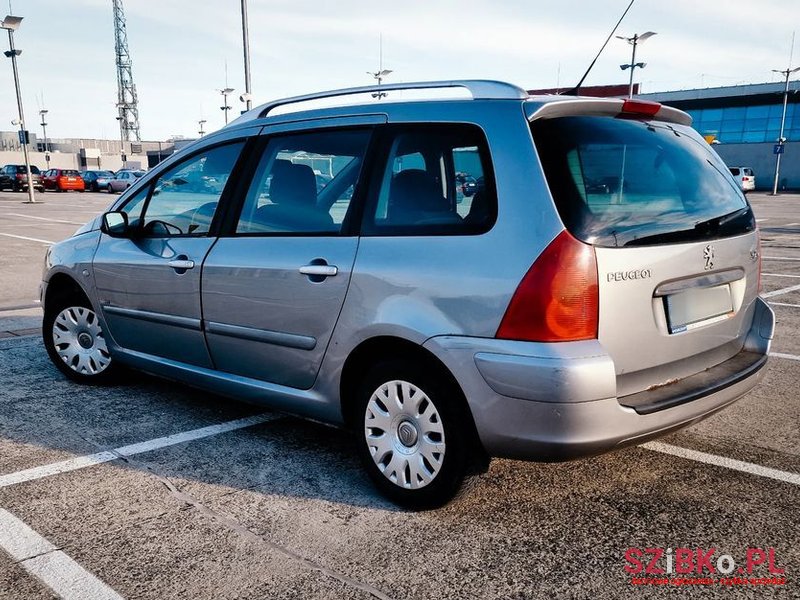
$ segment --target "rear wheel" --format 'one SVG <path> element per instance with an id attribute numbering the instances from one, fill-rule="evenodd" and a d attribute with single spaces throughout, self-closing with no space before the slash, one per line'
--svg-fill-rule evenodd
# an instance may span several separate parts
<path id="1" fill-rule="evenodd" d="M 425 509 L 441 506 L 454 497 L 463 482 L 468 462 L 467 430 L 465 426 L 463 399 L 460 392 L 427 368 L 405 359 L 394 359 L 377 364 L 368 373 L 359 391 L 357 419 L 358 449 L 363 463 L 372 480 L 382 493 L 393 501 L 408 508 Z"/>
<path id="2" fill-rule="evenodd" d="M 115 375 L 116 367 L 107 346 L 105 335 L 97 315 L 86 298 L 74 293 L 51 300 L 46 308 L 43 323 L 43 340 L 50 359 L 61 372 L 74 381 L 93 384 L 106 383 Z"/>

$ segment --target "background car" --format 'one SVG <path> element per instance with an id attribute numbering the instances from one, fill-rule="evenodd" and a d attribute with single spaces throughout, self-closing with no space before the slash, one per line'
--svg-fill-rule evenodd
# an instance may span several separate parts
<path id="1" fill-rule="evenodd" d="M 755 189 L 755 178 L 753 170 L 748 167 L 731 167 L 730 171 L 742 191 L 746 193 Z"/>
<path id="2" fill-rule="evenodd" d="M 85 186 L 84 181 L 77 170 L 71 169 L 48 169 L 42 176 L 42 182 L 45 190 L 51 190 L 61 192 L 72 190 L 81 192 L 85 191 Z"/>
<path id="3" fill-rule="evenodd" d="M 86 190 L 97 192 L 108 189 L 109 181 L 115 177 L 114 171 L 102 170 L 85 170 L 80 172 L 85 184 Z"/>
<path id="4" fill-rule="evenodd" d="M 475 178 L 468 174 L 464 173 L 456 173 L 456 183 L 458 187 L 458 191 L 465 197 L 469 197 L 475 194 L 477 190 L 477 183 Z"/>
<path id="5" fill-rule="evenodd" d="M 146 172 L 139 170 L 124 170 L 116 173 L 114 177 L 108 181 L 107 189 L 109 193 L 120 193 L 127 189 L 137 181 Z"/>
<path id="6" fill-rule="evenodd" d="M 25 165 L 5 165 L 0 172 L 0 190 L 9 188 L 15 191 L 23 191 L 27 189 L 27 177 Z M 30 166 L 34 189 L 40 192 L 44 191 L 40 170 L 35 165 Z"/>

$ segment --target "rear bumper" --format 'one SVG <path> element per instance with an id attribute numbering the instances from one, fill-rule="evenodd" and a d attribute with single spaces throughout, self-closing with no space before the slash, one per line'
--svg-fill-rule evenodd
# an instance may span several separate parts
<path id="1" fill-rule="evenodd" d="M 481 440 L 487 452 L 492 456 L 549 461 L 567 460 L 599 453 L 659 436 L 707 417 L 735 401 L 751 390 L 762 378 L 774 327 L 774 315 L 766 303 L 758 298 L 752 326 L 741 353 L 712 369 L 669 385 L 623 398 L 616 398 L 616 376 L 612 360 L 597 341 L 556 344 L 542 344 L 462 337 L 437 337 L 427 341 L 425 345 L 455 373 L 464 390 Z"/>

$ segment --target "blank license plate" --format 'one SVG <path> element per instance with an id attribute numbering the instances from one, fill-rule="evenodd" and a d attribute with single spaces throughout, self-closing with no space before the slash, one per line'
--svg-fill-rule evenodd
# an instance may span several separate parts
<path id="1" fill-rule="evenodd" d="M 666 296 L 665 303 L 668 324 L 670 333 L 679 333 L 726 319 L 733 315 L 733 309 L 730 288 L 728 284 L 715 287 L 692 289 Z"/>

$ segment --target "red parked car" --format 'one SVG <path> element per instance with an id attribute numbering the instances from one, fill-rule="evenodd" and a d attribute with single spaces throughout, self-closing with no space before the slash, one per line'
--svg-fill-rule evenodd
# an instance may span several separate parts
<path id="1" fill-rule="evenodd" d="M 84 181 L 77 170 L 65 169 L 51 169 L 44 172 L 42 179 L 45 190 L 52 190 L 60 192 L 70 190 L 85 192 L 85 185 Z"/>

